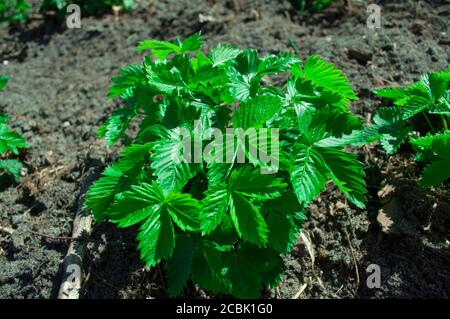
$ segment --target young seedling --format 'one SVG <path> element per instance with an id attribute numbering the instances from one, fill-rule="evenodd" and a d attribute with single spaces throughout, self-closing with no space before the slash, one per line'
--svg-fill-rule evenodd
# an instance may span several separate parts
<path id="1" fill-rule="evenodd" d="M 121 97 L 124 105 L 109 117 L 98 132 L 110 146 L 125 136 L 128 142 L 117 161 L 107 168 L 86 194 L 86 207 L 91 209 L 98 222 L 109 220 L 121 228 L 139 224 L 138 237 L 141 258 L 149 268 L 165 260 L 169 296 L 179 296 L 188 280 L 211 292 L 231 294 L 237 297 L 258 297 L 263 287 L 276 287 L 282 278 L 283 264 L 280 254 L 288 254 L 295 244 L 305 219 L 305 207 L 325 189 L 330 179 L 355 206 L 364 208 L 366 199 L 363 164 L 358 161 L 356 155 L 342 150 L 347 143 L 341 138 L 361 128 L 363 122 L 349 111 L 348 105 L 357 98 L 341 71 L 314 55 L 303 62 L 289 52 L 259 57 L 255 49 L 242 50 L 225 44 L 214 47 L 208 54 L 202 51 L 202 36 L 195 34 L 182 41 L 167 42 L 154 40 L 139 43 L 138 51 L 147 52 L 142 65 L 130 65 L 120 71 L 120 76 L 113 79 L 109 94 L 111 98 Z M 139 117 L 140 125 L 135 139 L 125 135 L 129 123 Z M 274 75 L 284 83 L 278 86 L 271 85 Z M 243 139 L 235 132 L 245 132 Z"/>
<path id="2" fill-rule="evenodd" d="M 424 74 L 419 81 L 403 88 L 388 88 L 376 90 L 375 94 L 381 97 L 393 100 L 394 106 L 380 108 L 374 118 L 374 125 L 366 129 L 366 136 L 370 136 L 368 141 L 379 138 L 383 147 L 388 154 L 393 154 L 404 142 L 409 141 L 417 152 L 416 160 L 428 163 L 423 172 L 421 183 L 424 187 L 436 186 L 450 178 L 450 136 L 449 128 L 450 118 L 450 69 L 444 71 Z"/>

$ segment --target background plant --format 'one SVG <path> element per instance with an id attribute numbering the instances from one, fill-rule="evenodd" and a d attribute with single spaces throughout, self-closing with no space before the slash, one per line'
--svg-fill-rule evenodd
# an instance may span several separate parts
<path id="1" fill-rule="evenodd" d="M 7 124 L 11 119 L 5 114 L 0 111 L 0 182 L 3 186 L 11 177 L 17 182 L 19 181 L 21 174 L 21 170 L 25 167 L 23 163 L 16 159 L 11 159 L 11 155 L 19 155 L 19 148 L 27 148 L 28 146 L 24 138 L 18 133 L 12 130 Z M 8 80 L 6 76 L 0 74 L 0 91 L 6 87 Z"/>
<path id="2" fill-rule="evenodd" d="M 325 9 L 330 5 L 335 2 L 337 2 L 337 0 L 291 0 L 291 2 L 300 12 L 305 13 L 306 11 L 317 12 L 321 11 Z"/>
<path id="3" fill-rule="evenodd" d="M 121 97 L 123 106 L 112 114 L 98 132 L 110 146 L 123 137 L 130 122 L 137 117 L 140 121 L 137 138 L 130 138 L 119 159 L 105 170 L 101 178 L 93 184 L 86 197 L 86 207 L 91 209 L 97 221 L 109 220 L 121 228 L 140 224 L 137 237 L 142 260 L 150 267 L 164 261 L 169 284 L 168 292 L 172 297 L 180 294 L 188 279 L 206 290 L 232 294 L 238 297 L 258 297 L 262 287 L 276 287 L 282 278 L 283 264 L 280 254 L 289 252 L 295 243 L 305 219 L 305 207 L 324 190 L 327 182 L 331 179 L 347 198 L 358 207 L 364 207 L 366 193 L 363 167 L 354 154 L 342 150 L 347 143 L 342 137 L 362 128 L 361 120 L 349 112 L 348 105 L 357 98 L 341 71 L 314 55 L 303 63 L 289 52 L 260 58 L 254 49 L 241 50 L 228 45 L 219 45 L 206 54 L 201 49 L 203 43 L 200 34 L 194 34 L 185 40 L 169 42 L 153 40 L 141 42 L 137 50 L 151 52 L 144 59 L 143 65 L 129 65 L 120 71 L 108 93 L 111 98 Z M 183 148 L 176 132 L 181 128 L 194 130 L 193 120 L 202 121 L 204 130 L 213 127 L 223 130 L 228 127 L 280 128 L 280 169 L 277 174 L 261 175 L 260 169 L 266 165 L 246 153 L 248 163 L 176 163 L 171 159 Z M 281 86 L 264 85 L 271 75 L 289 74 Z"/>
<path id="4" fill-rule="evenodd" d="M 381 144 L 388 154 L 392 154 L 398 150 L 401 145 L 408 141 L 413 147 L 416 152 L 416 160 L 426 163 L 420 184 L 427 187 L 439 185 L 450 177 L 450 135 L 449 131 L 450 109 L 450 69 L 444 71 L 427 73 L 422 76 L 417 82 L 405 87 L 379 89 L 375 91 L 376 95 L 393 101 L 394 106 L 380 108 L 374 118 L 374 125 L 366 129 L 366 135 L 376 139 L 380 138 Z"/>
<path id="5" fill-rule="evenodd" d="M 28 12 L 30 8 L 29 3 L 25 0 L 2 0 L 0 3 L 0 22 L 6 22 L 12 24 L 21 23 L 25 22 L 28 18 Z"/>

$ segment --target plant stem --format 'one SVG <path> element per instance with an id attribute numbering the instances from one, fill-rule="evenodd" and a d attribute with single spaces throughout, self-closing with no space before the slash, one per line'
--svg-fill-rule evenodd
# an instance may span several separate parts
<path id="1" fill-rule="evenodd" d="M 430 120 L 426 114 L 427 113 L 423 112 L 422 113 L 426 120 L 430 128 L 433 133 L 434 135 L 436 131 Z"/>
<path id="2" fill-rule="evenodd" d="M 447 131 L 448 130 L 448 126 L 447 121 L 444 115 L 442 114 L 440 114 L 441 119 L 445 130 Z"/>

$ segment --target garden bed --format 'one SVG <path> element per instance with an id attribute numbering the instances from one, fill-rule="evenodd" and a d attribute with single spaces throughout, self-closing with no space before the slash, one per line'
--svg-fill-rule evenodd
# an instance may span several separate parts
<path id="1" fill-rule="evenodd" d="M 32 20 L 20 28 L 0 29 L 0 72 L 11 77 L 10 84 L 1 96 L 0 107 L 13 116 L 16 128 L 22 131 L 30 146 L 24 158 L 29 171 L 19 184 L 0 191 L 0 226 L 10 231 L 0 231 L 0 298 L 55 298 L 62 278 L 60 266 L 68 247 L 80 189 L 90 167 L 102 168 L 116 158 L 119 147 L 109 149 L 96 134 L 98 127 L 120 102 L 107 99 L 107 89 L 119 68 L 129 63 L 139 63 L 143 55 L 135 52 L 136 42 L 146 39 L 169 39 L 186 36 L 201 30 L 210 46 L 224 42 L 257 49 L 262 53 L 274 53 L 292 49 L 289 38 L 297 45 L 302 59 L 316 53 L 342 69 L 360 98 L 352 107 L 353 112 L 368 120 L 383 102 L 371 93 L 372 88 L 409 84 L 425 72 L 445 69 L 448 65 L 450 36 L 447 29 L 450 6 L 438 1 L 379 1 L 382 8 L 382 28 L 374 31 L 366 27 L 366 6 L 333 7 L 312 16 L 302 16 L 286 1 L 253 0 L 249 1 L 138 1 L 138 7 L 130 13 L 83 18 L 81 29 L 68 29 L 54 21 Z M 450 209 L 449 190 L 439 189 L 425 191 L 418 186 L 419 171 L 410 149 L 404 147 L 398 155 L 388 157 L 377 144 L 355 150 L 366 166 L 369 197 L 367 209 L 361 210 L 348 203 L 338 190 L 330 186 L 308 209 L 309 217 L 304 233 L 311 243 L 314 259 L 305 241 L 300 239 L 292 254 L 284 257 L 287 272 L 278 288 L 264 293 L 267 298 L 291 298 L 297 295 L 301 298 L 424 298 L 435 297 L 448 298 L 450 294 L 450 269 L 448 213 Z M 166 298 L 165 283 L 160 268 L 146 270 L 136 251 L 135 229 L 119 230 L 111 224 L 95 225 L 84 266 L 87 277 L 81 298 Z M 366 285 L 366 267 L 376 263 L 381 269 L 381 289 L 369 289 Z M 213 297 L 191 285 L 185 292 L 185 297 Z"/>

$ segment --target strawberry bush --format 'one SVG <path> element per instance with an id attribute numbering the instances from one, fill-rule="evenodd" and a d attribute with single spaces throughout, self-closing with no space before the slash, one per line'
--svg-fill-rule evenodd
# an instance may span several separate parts
<path id="1" fill-rule="evenodd" d="M 28 148 L 28 145 L 23 137 L 18 133 L 12 130 L 7 124 L 11 119 L 5 114 L 0 111 L 0 184 L 2 185 L 8 182 L 11 178 L 18 183 L 21 175 L 21 170 L 25 167 L 23 163 L 16 159 L 12 159 L 11 155 L 19 156 L 19 148 Z M 6 87 L 9 78 L 0 74 L 0 91 Z"/>
<path id="2" fill-rule="evenodd" d="M 85 204 L 99 222 L 108 220 L 123 228 L 138 225 L 137 240 L 141 258 L 149 268 L 162 262 L 168 279 L 168 295 L 179 296 L 188 280 L 211 292 L 231 294 L 237 297 L 258 297 L 263 287 L 276 287 L 283 275 L 283 262 L 280 255 L 289 253 L 295 244 L 306 218 L 305 208 L 325 189 L 328 182 L 332 181 L 349 201 L 361 209 L 365 206 L 366 194 L 363 164 L 357 160 L 357 155 L 344 150 L 345 145 L 354 144 L 354 131 L 363 136 L 362 121 L 349 111 L 349 104 L 358 99 L 341 71 L 317 56 L 312 56 L 302 62 L 294 54 L 284 53 L 260 57 L 254 49 L 243 50 L 224 44 L 216 46 L 206 53 L 202 50 L 203 43 L 201 35 L 195 34 L 182 41 L 167 42 L 154 40 L 140 42 L 137 50 L 146 53 L 142 65 L 129 65 L 120 70 L 120 76 L 114 78 L 109 93 L 110 98 L 120 98 L 124 104 L 106 120 L 98 132 L 110 146 L 123 139 L 125 146 L 119 159 L 104 170 L 102 177 L 93 184 L 87 194 Z M 213 142 L 208 130 L 215 128 L 226 136 L 240 129 L 276 129 L 278 139 L 267 142 L 258 135 L 252 144 L 248 139 L 232 139 L 231 146 L 224 147 L 232 154 L 231 161 L 200 159 L 176 161 L 186 144 L 180 137 L 180 131 L 199 133 L 203 140 L 193 143 L 194 151 L 190 158 L 195 157 L 196 146 L 202 149 Z M 277 166 L 262 160 L 246 150 L 250 144 L 261 150 L 265 145 L 276 151 L 279 160 Z M 138 133 L 129 134 L 127 129 L 131 121 L 139 122 Z M 223 148 L 222 144 L 216 142 L 215 155 Z"/>

